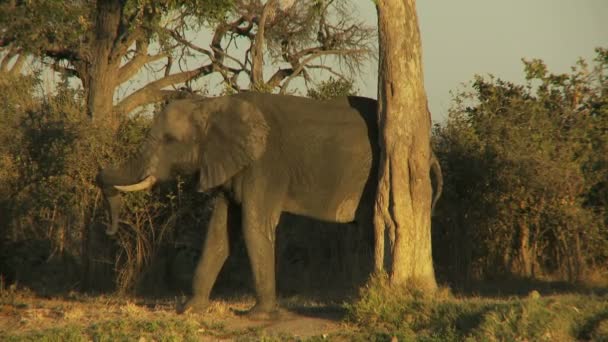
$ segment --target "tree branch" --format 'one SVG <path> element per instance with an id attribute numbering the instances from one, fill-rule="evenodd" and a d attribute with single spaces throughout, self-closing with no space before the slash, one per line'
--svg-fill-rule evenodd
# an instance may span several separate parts
<path id="1" fill-rule="evenodd" d="M 133 30 L 133 32 L 124 33 L 121 37 L 117 38 L 117 42 L 113 49 L 112 58 L 114 60 L 119 60 L 123 58 L 127 55 L 129 49 L 134 43 L 138 44 L 145 41 L 146 46 L 149 44 L 145 40 L 143 31 L 140 28 Z"/>
<path id="2" fill-rule="evenodd" d="M 254 41 L 254 45 L 251 53 L 252 57 L 251 61 L 252 63 L 251 80 L 253 85 L 255 86 L 263 83 L 263 61 L 265 27 L 267 19 L 271 12 L 274 12 L 276 7 L 275 5 L 277 0 L 268 0 L 264 6 L 258 25 L 258 30 Z"/>
<path id="3" fill-rule="evenodd" d="M 10 48 L 8 52 L 6 52 L 0 63 L 0 72 L 6 73 L 9 72 L 9 65 L 12 59 L 18 54 L 18 50 L 14 48 Z"/>
<path id="4" fill-rule="evenodd" d="M 193 44 L 189 41 L 183 37 L 177 32 L 174 30 L 170 30 L 169 33 L 172 37 L 174 39 L 179 43 L 180 43 L 191 49 L 203 54 L 210 58 L 211 61 L 215 61 L 216 59 L 211 51 L 202 48 L 198 46 Z"/>
<path id="5" fill-rule="evenodd" d="M 59 63 L 57 62 L 50 64 L 52 70 L 68 76 L 69 77 L 74 77 L 81 78 L 81 76 L 79 72 L 75 69 L 62 66 L 56 63 Z"/>
<path id="6" fill-rule="evenodd" d="M 167 54 L 161 53 L 154 55 L 147 55 L 148 47 L 148 43 L 143 41 L 138 41 L 136 48 L 136 55 L 128 62 L 119 69 L 119 76 L 116 84 L 119 85 L 125 82 L 130 79 L 146 64 L 154 62 L 167 57 Z"/>
<path id="7" fill-rule="evenodd" d="M 330 73 L 342 80 L 349 80 L 349 78 L 342 74 L 336 71 L 332 68 L 324 65 L 307 65 L 306 68 L 309 69 L 320 69 L 325 70 Z"/>
<path id="8" fill-rule="evenodd" d="M 314 59 L 327 55 L 335 55 L 340 56 L 356 54 L 360 54 L 366 51 L 365 49 L 361 50 L 354 49 L 356 50 L 332 50 L 318 51 L 310 55 L 301 62 L 295 69 L 292 73 L 285 81 L 281 87 L 280 93 L 283 94 L 285 93 L 290 82 L 301 73 L 304 68 L 307 67 L 307 63 L 308 63 Z"/>
<path id="9" fill-rule="evenodd" d="M 236 89 L 237 89 L 235 76 L 237 78 L 239 73 L 244 72 L 249 73 L 244 64 L 236 58 L 231 56 L 224 51 L 219 43 L 211 43 L 213 53 L 194 44 L 184 38 L 178 33 L 174 31 L 170 31 L 170 33 L 175 40 L 189 48 L 205 55 L 209 58 L 214 66 L 214 70 L 220 72 L 226 82 Z M 240 69 L 228 67 L 222 63 L 226 57 L 238 65 L 239 65 Z M 228 76 L 228 73 L 233 73 L 232 77 Z"/>
<path id="10" fill-rule="evenodd" d="M 112 59 L 119 60 L 126 56 L 129 48 L 135 43 L 144 39 L 144 32 L 141 26 L 136 26 L 132 29 L 132 23 L 137 23 L 140 19 L 137 17 L 143 16 L 145 7 L 143 5 L 128 18 L 124 18 L 124 5 L 122 5 L 120 13 L 120 18 L 119 31 L 115 40 L 112 53 Z"/>
<path id="11" fill-rule="evenodd" d="M 24 53 L 22 52 L 18 55 L 17 60 L 16 60 L 11 68 L 10 73 L 13 75 L 18 75 L 21 71 L 25 62 L 26 61 L 28 56 Z"/>
<path id="12" fill-rule="evenodd" d="M 138 107 L 164 99 L 167 94 L 163 88 L 174 85 L 186 82 L 201 76 L 202 75 L 206 75 L 216 71 L 213 64 L 207 65 L 191 71 L 187 71 L 171 75 L 152 82 L 141 88 L 128 96 L 122 100 L 115 106 L 115 110 L 120 113 L 129 113 Z"/>
<path id="13" fill-rule="evenodd" d="M 83 59 L 83 56 L 78 52 L 68 48 L 64 48 L 59 46 L 54 46 L 48 45 L 43 51 L 44 56 L 55 59 L 60 60 L 66 60 L 71 62 L 76 61 Z"/>
<path id="14" fill-rule="evenodd" d="M 278 87 L 283 80 L 293 74 L 294 70 L 293 68 L 286 68 L 284 69 L 280 69 L 275 72 L 266 83 L 269 87 L 273 88 Z"/>

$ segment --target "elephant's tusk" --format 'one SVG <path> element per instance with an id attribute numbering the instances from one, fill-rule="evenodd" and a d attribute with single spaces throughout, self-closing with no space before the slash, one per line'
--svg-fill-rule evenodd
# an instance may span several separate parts
<path id="1" fill-rule="evenodd" d="M 126 185 L 122 186 L 116 185 L 114 186 L 117 190 L 125 192 L 141 191 L 150 188 L 156 182 L 156 178 L 153 176 L 149 176 L 144 179 L 138 183 L 130 185 Z"/>

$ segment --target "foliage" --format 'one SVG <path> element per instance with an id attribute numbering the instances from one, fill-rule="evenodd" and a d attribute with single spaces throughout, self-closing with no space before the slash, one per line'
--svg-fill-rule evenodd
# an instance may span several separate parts
<path id="1" fill-rule="evenodd" d="M 569 74 L 551 74 L 541 60 L 524 61 L 527 83 L 521 86 L 495 78 L 475 77 L 471 90 L 458 93 L 446 124 L 435 128 L 435 149 L 441 161 L 445 176 L 444 194 L 435 223 L 435 238 L 438 264 L 442 265 L 451 276 L 480 279 L 510 274 L 523 277 L 555 276 L 578 281 L 591 268 L 603 268 L 608 260 L 608 183 L 608 73 L 608 50 L 597 49 L 596 63 L 592 68 L 581 59 Z"/>
<path id="2" fill-rule="evenodd" d="M 352 80 L 344 79 L 335 79 L 331 77 L 327 80 L 322 82 L 315 88 L 309 89 L 307 95 L 312 98 L 319 99 L 330 99 L 343 96 L 352 96 L 356 95 L 356 91 L 354 88 L 354 83 Z"/>
<path id="3" fill-rule="evenodd" d="M 77 48 L 83 37 L 86 37 L 91 27 L 91 8 L 86 1 L 68 1 L 64 2 L 49 0 L 34 0 L 25 2 L 17 1 L 3 1 L 0 5 L 0 23 L 3 28 L 0 38 L 0 46 L 11 44 L 18 46 L 26 52 L 35 54 L 43 51 L 51 45 L 60 43 L 73 48 Z"/>
<path id="4" fill-rule="evenodd" d="M 540 297 L 537 293 L 526 298 L 505 300 L 473 298 L 461 299 L 454 298 L 444 292 L 433 295 L 427 295 L 415 290 L 390 286 L 386 278 L 381 276 L 373 279 L 362 289 L 358 302 L 347 306 L 350 320 L 361 328 L 362 340 L 390 340 L 394 337 L 408 341 L 521 341 L 525 340 L 544 341 L 586 340 L 592 338 L 600 340 L 608 337 L 606 329 L 602 326 L 606 321 L 608 310 L 608 296 L 587 296 L 575 295 Z"/>
<path id="5" fill-rule="evenodd" d="M 0 273 L 9 283 L 20 282 L 42 291 L 61 290 L 55 287 L 70 288 L 77 284 L 84 288 L 90 286 L 99 289 L 117 288 L 123 291 L 135 290 L 146 268 L 167 244 L 175 242 L 174 229 L 181 224 L 200 226 L 205 216 L 193 217 L 189 214 L 206 210 L 203 197 L 183 194 L 180 187 L 170 184 L 151 193 L 132 194 L 126 197 L 125 205 L 127 209 L 120 233 L 113 242 L 104 237 L 106 214 L 101 195 L 94 181 L 100 167 L 116 163 L 134 153 L 147 130 L 149 117 L 135 116 L 125 119 L 119 127 L 117 139 L 112 130 L 92 124 L 85 114 L 81 92 L 71 89 L 66 80 L 57 87 L 55 95 L 44 94 L 41 98 L 31 96 L 41 84 L 35 77 L 18 77 L 0 84 L 0 92 L 6 105 L 0 112 L 0 140 L 2 144 L 0 151 L 0 206 L 2 221 L 0 227 Z M 42 272 L 40 266 L 50 267 L 51 260 L 58 259 L 51 278 L 34 280 L 30 278 L 49 276 L 48 272 Z M 116 268 L 117 275 L 94 274 L 100 265 L 110 270 Z M 65 279 L 54 279 L 63 274 Z"/>
<path id="6" fill-rule="evenodd" d="M 25 2 L 13 1 L 3 1 L 0 5 L 0 22 L 4 28 L 0 37 L 1 46 L 11 43 L 23 48 L 27 52 L 41 56 L 71 58 L 67 55 L 61 56 L 53 55 L 53 51 L 57 53 L 72 49 L 74 53 L 87 54 L 79 50 L 90 48 L 96 32 L 92 30 L 95 26 L 97 1 L 77 1 L 33 0 Z M 208 20 L 212 22 L 224 17 L 228 11 L 232 9 L 233 1 L 207 0 L 189 0 L 185 1 L 167 0 L 124 0 L 121 22 L 121 30 L 123 34 L 139 31 L 150 39 L 156 39 L 161 45 L 168 42 L 160 38 L 166 22 L 162 20 L 164 16 L 184 17 L 189 15 L 195 23 L 203 24 Z M 171 47 L 163 45 L 163 49 Z"/>

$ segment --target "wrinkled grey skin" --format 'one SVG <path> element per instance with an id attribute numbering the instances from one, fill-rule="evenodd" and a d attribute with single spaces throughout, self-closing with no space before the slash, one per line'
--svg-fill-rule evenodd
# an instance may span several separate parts
<path id="1" fill-rule="evenodd" d="M 340 222 L 356 221 L 372 229 L 372 213 L 377 181 L 378 142 L 376 117 L 377 101 L 368 98 L 352 97 L 321 101 L 300 97 L 255 93 L 242 93 L 223 97 L 179 100 L 171 103 L 156 118 L 138 156 L 121 167 L 102 170 L 98 176 L 98 182 L 103 191 L 111 215 L 111 226 L 106 233 L 113 234 L 117 232 L 120 209 L 120 199 L 114 186 L 134 184 L 151 175 L 160 181 L 168 178 L 172 169 L 176 167 L 200 176 L 198 190 L 202 192 L 215 187 L 221 190 L 214 200 L 214 206 L 202 254 L 196 269 L 193 284 L 193 297 L 179 310 L 202 310 L 208 305 L 209 295 L 218 274 L 229 254 L 227 219 L 229 204 L 234 203 L 240 207 L 243 233 L 253 272 L 257 302 L 250 314 L 271 314 L 277 310 L 275 279 L 275 230 L 282 211 L 327 221 Z"/>

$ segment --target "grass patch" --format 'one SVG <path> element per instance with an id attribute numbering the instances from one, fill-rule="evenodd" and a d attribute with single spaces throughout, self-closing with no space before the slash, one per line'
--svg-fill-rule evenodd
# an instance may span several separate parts
<path id="1" fill-rule="evenodd" d="M 127 321 L 117 320 L 102 322 L 91 326 L 86 329 L 86 333 L 93 341 L 125 341 L 140 340 L 169 341 L 197 341 L 200 332 L 204 332 L 204 328 L 197 323 L 189 320 L 183 320 L 171 319 L 169 320 L 133 320 Z"/>
<path id="2" fill-rule="evenodd" d="M 446 291 L 439 291 L 433 295 L 427 295 L 413 288 L 404 288 L 396 289 L 390 286 L 385 276 L 373 278 L 362 290 L 360 300 L 353 304 L 347 306 L 349 320 L 360 328 L 361 338 L 372 341 L 387 341 L 396 336 L 399 340 L 414 341 L 554 341 L 589 340 L 608 341 L 608 296 L 584 295 L 567 295 L 543 297 L 534 292 L 526 298 L 498 299 L 468 298 L 455 298 Z"/>
<path id="3" fill-rule="evenodd" d="M 543 296 L 533 291 L 529 296 L 504 299 L 474 297 L 456 298 L 444 289 L 430 296 L 414 288 L 395 289 L 387 284 L 386 278 L 375 278 L 363 289 L 359 300 L 353 304 L 345 305 L 345 309 L 299 298 L 293 298 L 282 303 L 295 315 L 278 322 L 253 322 L 233 312 L 243 310 L 252 304 L 251 300 L 222 302 L 216 301 L 208 314 L 177 315 L 170 301 L 145 305 L 126 298 L 100 296 L 96 297 L 42 298 L 26 293 L 12 292 L 0 297 L 0 341 L 189 341 L 212 340 L 262 341 L 390 341 L 395 337 L 402 341 L 608 341 L 608 295 L 559 295 Z M 325 328 L 330 322 L 334 327 Z M 346 312 L 346 321 L 342 320 Z"/>
<path id="4" fill-rule="evenodd" d="M 128 319 L 124 320 L 112 320 L 97 322 L 87 326 L 70 325 L 66 326 L 35 331 L 31 331 L 24 334 L 12 334 L 0 335 L 2 340 L 11 341 L 46 341 L 50 342 L 59 341 L 135 341 L 139 340 L 150 341 L 198 341 L 205 331 L 204 327 L 193 321 L 185 319 L 181 320 L 176 319 L 162 320 L 139 320 Z"/>

